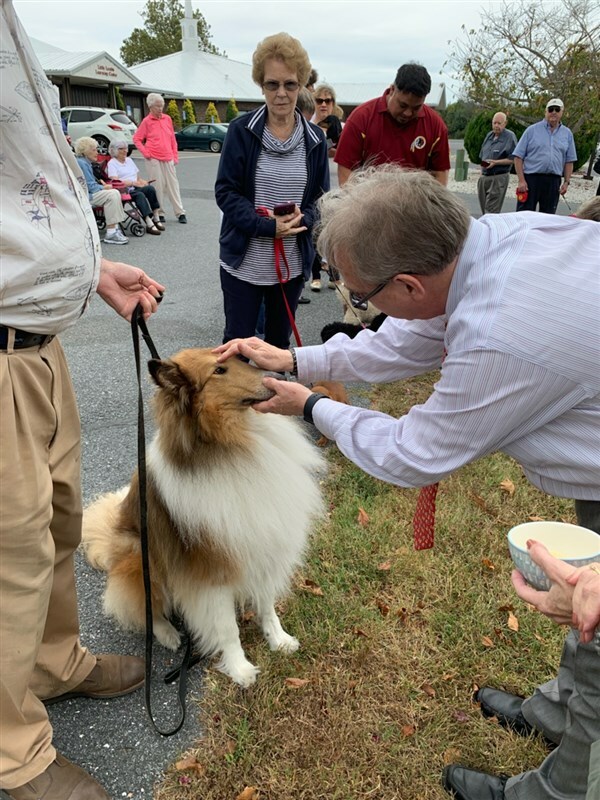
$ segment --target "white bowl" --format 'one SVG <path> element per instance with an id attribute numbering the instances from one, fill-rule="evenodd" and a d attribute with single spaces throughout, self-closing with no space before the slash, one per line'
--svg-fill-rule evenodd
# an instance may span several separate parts
<path id="1" fill-rule="evenodd" d="M 543 543 L 552 554 L 576 568 L 591 563 L 600 561 L 600 535 L 588 529 L 575 525 L 553 521 L 538 521 L 520 524 L 512 528 L 508 534 L 508 541 L 511 557 L 517 569 L 524 577 L 530 585 L 539 590 L 549 590 L 551 582 L 541 568 L 532 561 L 525 543 L 530 539 Z"/>

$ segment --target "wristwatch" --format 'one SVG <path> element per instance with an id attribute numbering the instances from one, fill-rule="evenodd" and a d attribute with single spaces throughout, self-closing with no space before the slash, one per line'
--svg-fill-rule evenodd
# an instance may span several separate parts
<path id="1" fill-rule="evenodd" d="M 303 417 L 305 421 L 309 423 L 314 425 L 313 415 L 313 409 L 316 403 L 321 399 L 329 399 L 325 394 L 316 392 L 311 394 L 307 399 L 304 406 L 303 411 Z"/>

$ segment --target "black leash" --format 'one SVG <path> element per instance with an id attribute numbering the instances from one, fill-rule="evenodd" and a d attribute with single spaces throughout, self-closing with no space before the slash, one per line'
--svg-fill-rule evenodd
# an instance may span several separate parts
<path id="1" fill-rule="evenodd" d="M 189 668 L 200 660 L 200 656 L 192 655 L 192 638 L 188 631 L 184 629 L 186 639 L 185 650 L 181 666 L 169 672 L 164 679 L 165 683 L 173 683 L 179 676 L 178 699 L 181 714 L 179 722 L 173 730 L 162 730 L 157 724 L 151 711 L 151 689 L 153 646 L 153 626 L 147 520 L 147 476 L 143 398 L 141 378 L 141 361 L 138 328 L 154 360 L 160 358 L 148 330 L 141 305 L 138 304 L 131 318 L 131 323 L 138 387 L 138 474 L 140 509 L 140 530 L 142 565 L 145 594 L 145 614 L 146 626 L 145 649 L 145 698 L 146 710 L 155 729 L 163 736 L 171 736 L 177 733 L 184 724 L 186 713 L 185 699 L 187 687 L 187 677 Z"/>

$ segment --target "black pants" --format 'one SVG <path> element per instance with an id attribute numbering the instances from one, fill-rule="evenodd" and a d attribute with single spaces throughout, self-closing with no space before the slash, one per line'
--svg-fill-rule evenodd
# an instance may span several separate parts
<path id="1" fill-rule="evenodd" d="M 226 319 L 223 344 L 235 338 L 254 337 L 261 307 L 264 302 L 264 338 L 266 342 L 280 348 L 289 348 L 292 330 L 282 294 L 282 287 L 278 284 L 262 286 L 240 280 L 221 268 L 220 273 L 224 302 L 225 319 Z M 294 318 L 304 283 L 304 276 L 300 275 L 283 284 L 283 289 Z"/>
<path id="2" fill-rule="evenodd" d="M 142 187 L 131 187 L 129 192 L 135 204 L 144 218 L 152 215 L 152 211 L 157 209 L 160 207 L 154 186 L 149 185 Z"/>
<path id="3" fill-rule="evenodd" d="M 523 203 L 517 201 L 516 211 L 536 211 L 538 204 L 540 213 L 555 214 L 559 199 L 559 193 L 562 177 L 561 175 L 531 173 L 524 175 L 528 188 L 528 195 L 527 200 Z"/>

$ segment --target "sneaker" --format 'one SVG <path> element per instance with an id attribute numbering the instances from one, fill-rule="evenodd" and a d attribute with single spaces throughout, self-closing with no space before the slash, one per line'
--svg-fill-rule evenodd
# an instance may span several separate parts
<path id="1" fill-rule="evenodd" d="M 308 304 L 312 301 L 309 298 L 303 295 L 299 298 L 298 303 L 301 304 Z"/>
<path id="2" fill-rule="evenodd" d="M 104 243 L 112 244 L 125 245 L 129 244 L 129 241 L 119 228 L 116 228 L 106 234 L 104 238 Z"/>
<path id="3" fill-rule="evenodd" d="M 159 221 L 164 224 L 166 221 L 166 217 L 163 215 L 159 215 Z"/>
<path id="4" fill-rule="evenodd" d="M 185 214 L 181 214 L 178 218 L 179 223 L 183 224 L 187 224 L 187 219 Z"/>
<path id="5" fill-rule="evenodd" d="M 315 279 L 311 281 L 310 285 L 310 289 L 313 291 L 318 292 L 320 291 L 322 287 L 321 280 L 319 279 Z"/>

